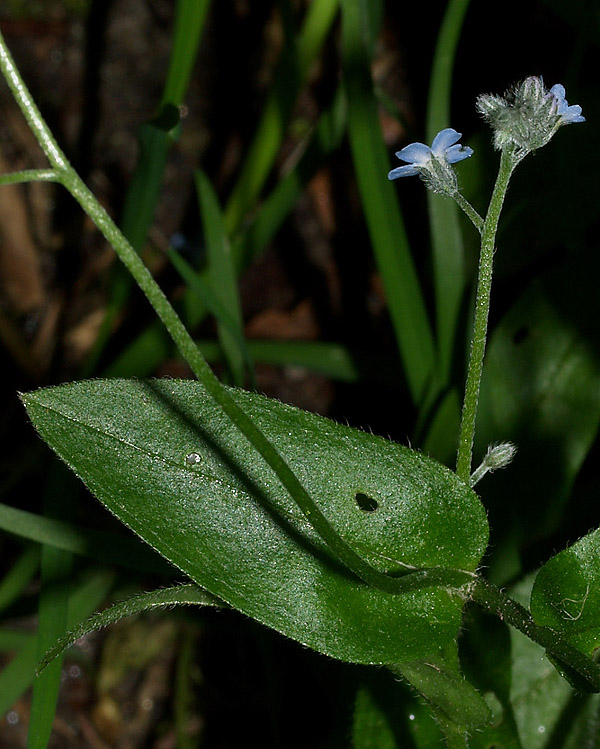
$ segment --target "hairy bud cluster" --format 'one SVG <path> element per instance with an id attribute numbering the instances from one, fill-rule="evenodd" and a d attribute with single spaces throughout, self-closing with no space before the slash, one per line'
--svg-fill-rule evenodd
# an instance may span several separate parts
<path id="1" fill-rule="evenodd" d="M 507 91 L 503 97 L 495 95 L 480 95 L 475 106 L 494 130 L 494 146 L 501 150 L 509 146 L 514 148 L 521 157 L 547 144 L 558 129 L 563 125 L 586 121 L 581 114 L 581 107 L 577 105 L 570 106 L 565 98 L 565 88 L 559 84 L 554 85 L 550 90 L 546 90 L 542 78 L 533 76 Z"/>

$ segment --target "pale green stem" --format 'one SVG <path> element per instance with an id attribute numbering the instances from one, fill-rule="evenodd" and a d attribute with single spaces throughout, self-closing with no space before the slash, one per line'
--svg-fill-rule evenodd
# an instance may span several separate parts
<path id="1" fill-rule="evenodd" d="M 452 196 L 458 205 L 471 221 L 480 234 L 483 232 L 484 220 L 476 210 L 460 193 L 457 193 Z"/>
<path id="2" fill-rule="evenodd" d="M 470 479 L 475 427 L 486 342 L 493 269 L 493 258 L 499 218 L 511 175 L 517 161 L 512 149 L 507 148 L 502 151 L 499 172 L 481 233 L 481 247 L 475 308 L 473 333 L 468 366 L 460 429 L 456 473 L 467 484 Z"/>
<path id="3" fill-rule="evenodd" d="M 336 532 L 280 454 L 267 438 L 229 395 L 215 376 L 175 311 L 142 261 L 113 221 L 71 166 L 48 128 L 28 91 L 0 33 L 0 67 L 27 121 L 51 164 L 56 170 L 58 179 L 78 202 L 113 248 L 147 298 L 195 375 L 212 398 L 272 469 L 290 495 L 296 502 L 312 526 L 325 542 L 336 557 L 366 583 L 391 593 L 399 593 L 430 585 L 444 585 L 458 587 L 473 579 L 472 573 L 440 568 L 417 570 L 397 578 L 378 571 L 358 555 Z"/>
<path id="4" fill-rule="evenodd" d="M 50 169 L 32 169 L 17 172 L 2 174 L 0 176 L 0 186 L 12 184 L 16 184 L 36 181 L 61 182 L 61 176 L 58 170 Z"/>

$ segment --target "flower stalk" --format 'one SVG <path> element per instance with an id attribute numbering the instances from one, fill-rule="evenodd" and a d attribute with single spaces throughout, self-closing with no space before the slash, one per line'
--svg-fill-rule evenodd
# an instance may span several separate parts
<path id="1" fill-rule="evenodd" d="M 507 147 L 502 151 L 499 171 L 481 234 L 481 247 L 474 317 L 473 334 L 470 351 L 460 429 L 456 473 L 466 483 L 470 481 L 475 428 L 486 343 L 493 271 L 493 260 L 496 236 L 500 216 L 511 175 L 518 161 L 514 148 Z"/>

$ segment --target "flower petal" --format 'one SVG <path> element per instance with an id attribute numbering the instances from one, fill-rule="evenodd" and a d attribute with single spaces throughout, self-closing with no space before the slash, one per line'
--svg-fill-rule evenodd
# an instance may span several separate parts
<path id="1" fill-rule="evenodd" d="M 398 158 L 409 163 L 422 164 L 430 160 L 431 158 L 431 151 L 430 147 L 420 142 L 416 142 L 408 145 L 395 154 Z"/>
<path id="2" fill-rule="evenodd" d="M 566 108 L 564 112 L 559 111 L 563 124 L 568 124 L 572 123 L 585 122 L 585 117 L 583 117 L 581 113 L 582 111 L 581 106 L 577 105 L 571 105 Z"/>
<path id="3" fill-rule="evenodd" d="M 556 84 L 551 87 L 550 92 L 552 94 L 559 100 L 564 100 L 566 95 L 565 87 L 561 84 Z"/>
<path id="4" fill-rule="evenodd" d="M 412 164 L 407 164 L 396 168 L 392 170 L 388 173 L 388 179 L 393 180 L 402 177 L 418 175 L 420 171 Z"/>
<path id="5" fill-rule="evenodd" d="M 467 146 L 463 146 L 459 144 L 456 144 L 447 149 L 444 154 L 445 160 L 450 164 L 456 163 L 473 155 L 473 149 Z"/>
<path id="6" fill-rule="evenodd" d="M 439 158 L 443 156 L 444 151 L 457 142 L 460 138 L 462 134 L 451 128 L 445 128 L 436 135 L 431 146 L 431 151 Z"/>

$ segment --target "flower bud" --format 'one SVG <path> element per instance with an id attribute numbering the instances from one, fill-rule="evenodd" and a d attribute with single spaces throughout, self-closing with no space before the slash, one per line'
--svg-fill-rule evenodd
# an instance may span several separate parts
<path id="1" fill-rule="evenodd" d="M 473 487 L 485 474 L 507 466 L 513 459 L 517 451 L 517 446 L 510 442 L 506 442 L 495 445 L 489 445 L 481 464 L 472 474 L 470 483 Z"/>

